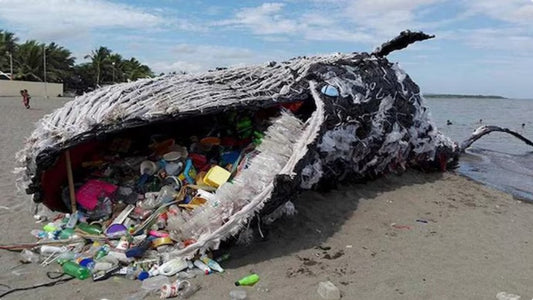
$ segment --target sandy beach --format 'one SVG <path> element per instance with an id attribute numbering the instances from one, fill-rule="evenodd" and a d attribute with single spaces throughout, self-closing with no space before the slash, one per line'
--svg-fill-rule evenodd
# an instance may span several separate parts
<path id="1" fill-rule="evenodd" d="M 248 293 L 248 299 L 321 299 L 317 292 L 318 282 L 329 280 L 339 288 L 343 299 L 496 299 L 496 294 L 503 291 L 520 295 L 525 299 L 533 298 L 533 244 L 532 205 L 520 201 L 509 195 L 479 184 L 451 172 L 426 174 L 410 171 L 400 176 L 391 175 L 365 184 L 345 185 L 328 193 L 306 192 L 294 200 L 298 214 L 278 220 L 269 228 L 263 228 L 267 233 L 266 239 L 244 247 L 231 248 L 231 259 L 223 263 L 227 272 L 191 279 L 202 287 L 191 299 L 229 299 L 229 292 L 235 288 L 232 282 L 252 271 L 260 275 L 261 281 L 253 287 L 241 288 Z M 37 120 L 70 99 L 65 98 L 33 99 L 29 110 L 24 108 L 19 98 L 0 97 L 0 167 L 0 227 L 2 231 L 0 245 L 34 241 L 29 231 L 43 225 L 35 223 L 26 196 L 16 191 L 14 174 L 15 155 L 33 129 Z M 102 282 L 72 280 L 63 284 L 10 294 L 4 299 L 123 299 L 139 290 L 140 282 L 115 277 Z M 44 268 L 36 264 L 20 265 L 18 252 L 0 251 L 0 289 L 24 287 L 49 281 L 45 272 L 59 270 L 57 263 Z M 159 299 L 157 295 L 146 299 Z"/>

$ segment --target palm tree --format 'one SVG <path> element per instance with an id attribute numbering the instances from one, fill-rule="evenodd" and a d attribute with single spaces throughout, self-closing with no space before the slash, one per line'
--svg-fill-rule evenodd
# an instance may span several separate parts
<path id="1" fill-rule="evenodd" d="M 124 69 L 125 65 L 124 62 L 125 62 L 120 54 L 114 53 L 110 55 L 109 59 L 111 67 L 110 73 L 111 77 L 113 83 L 118 82 L 124 82 Z"/>
<path id="2" fill-rule="evenodd" d="M 71 52 L 69 50 L 62 47 L 52 42 L 46 47 L 47 75 L 47 79 L 51 82 L 62 82 L 72 74 L 75 58 L 71 56 Z"/>
<path id="3" fill-rule="evenodd" d="M 43 81 L 43 75 L 44 71 L 43 66 L 43 49 L 44 44 L 41 44 L 33 40 L 24 43 L 18 46 L 16 54 L 14 58 L 16 68 L 14 72 L 16 80 L 17 79 L 33 81 Z"/>
<path id="4" fill-rule="evenodd" d="M 92 51 L 91 50 L 91 54 L 85 56 L 85 59 L 91 59 L 91 62 L 93 67 L 95 71 L 96 79 L 96 86 L 100 85 L 102 72 L 106 65 L 110 64 L 109 60 L 109 56 L 110 56 L 112 51 L 106 47 L 101 46 L 101 47 Z"/>
<path id="5" fill-rule="evenodd" d="M 124 61 L 124 68 L 126 75 L 127 79 L 132 81 L 136 80 L 140 78 L 152 77 L 154 75 L 153 74 L 151 70 L 148 66 L 142 64 L 136 59 L 132 57 L 128 60 Z"/>
<path id="6" fill-rule="evenodd" d="M 11 64 L 10 59 L 14 54 L 16 50 L 18 38 L 12 33 L 4 30 L 0 30 L 0 71 L 10 70 Z"/>

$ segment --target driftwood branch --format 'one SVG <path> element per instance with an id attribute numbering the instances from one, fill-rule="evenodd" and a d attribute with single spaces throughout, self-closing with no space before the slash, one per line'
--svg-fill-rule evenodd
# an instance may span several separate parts
<path id="1" fill-rule="evenodd" d="M 387 55 L 396 50 L 400 50 L 405 48 L 411 44 L 416 42 L 433 38 L 436 36 L 426 34 L 423 32 L 412 32 L 407 30 L 401 32 L 398 36 L 391 40 L 386 42 L 376 49 L 372 54 L 379 57 L 383 57 Z"/>
<path id="2" fill-rule="evenodd" d="M 496 126 L 481 126 L 472 133 L 471 137 L 461 143 L 460 149 L 462 153 L 472 144 L 483 136 L 488 134 L 492 132 L 503 132 L 508 133 L 514 136 L 523 141 L 528 145 L 533 146 L 533 142 L 520 134 L 507 128 L 503 128 Z"/>

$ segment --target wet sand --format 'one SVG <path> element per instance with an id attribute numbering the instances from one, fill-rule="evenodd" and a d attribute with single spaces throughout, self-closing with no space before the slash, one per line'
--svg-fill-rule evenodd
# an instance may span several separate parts
<path id="1" fill-rule="evenodd" d="M 248 299 L 320 299 L 316 291 L 320 281 L 330 280 L 339 288 L 343 299 L 495 299 L 498 292 L 504 291 L 520 295 L 525 299 L 533 298 L 533 268 L 530 263 L 533 259 L 533 206 L 516 200 L 511 196 L 476 183 L 453 173 L 427 174 L 411 171 L 401 176 L 389 176 L 364 184 L 346 185 L 327 193 L 305 192 L 294 201 L 299 214 L 278 220 L 269 228 L 262 228 L 267 238 L 249 246 L 230 249 L 231 259 L 223 263 L 227 272 L 191 279 L 203 288 L 190 299 L 228 299 L 235 280 L 251 272 L 259 273 L 261 281 L 253 287 L 247 287 Z M 2 229 L 0 244 L 11 244 L 34 241 L 29 230 L 43 226 L 34 222 L 26 197 L 16 191 L 13 170 L 15 166 L 15 153 L 20 149 L 39 118 L 69 100 L 64 98 L 32 99 L 32 108 L 26 111 L 19 98 L 0 97 L 0 167 L 0 225 Z M 3 299 L 122 299 L 139 290 L 139 282 L 116 277 L 102 282 L 72 280 L 68 283 L 10 294 Z M 36 264 L 22 265 L 18 262 L 19 253 L 0 251 L 0 283 L 15 288 L 47 282 L 46 272 L 58 269 L 56 263 L 44 269 Z M 5 288 L 0 285 L 0 294 Z M 157 295 L 147 299 L 158 299 Z"/>

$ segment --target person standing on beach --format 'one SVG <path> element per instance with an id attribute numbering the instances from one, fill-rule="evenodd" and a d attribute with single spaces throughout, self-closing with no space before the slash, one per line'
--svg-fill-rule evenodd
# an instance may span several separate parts
<path id="1" fill-rule="evenodd" d="M 27 90 L 21 90 L 20 93 L 21 93 L 23 105 L 28 109 L 30 108 L 30 100 L 31 98 Z"/>

